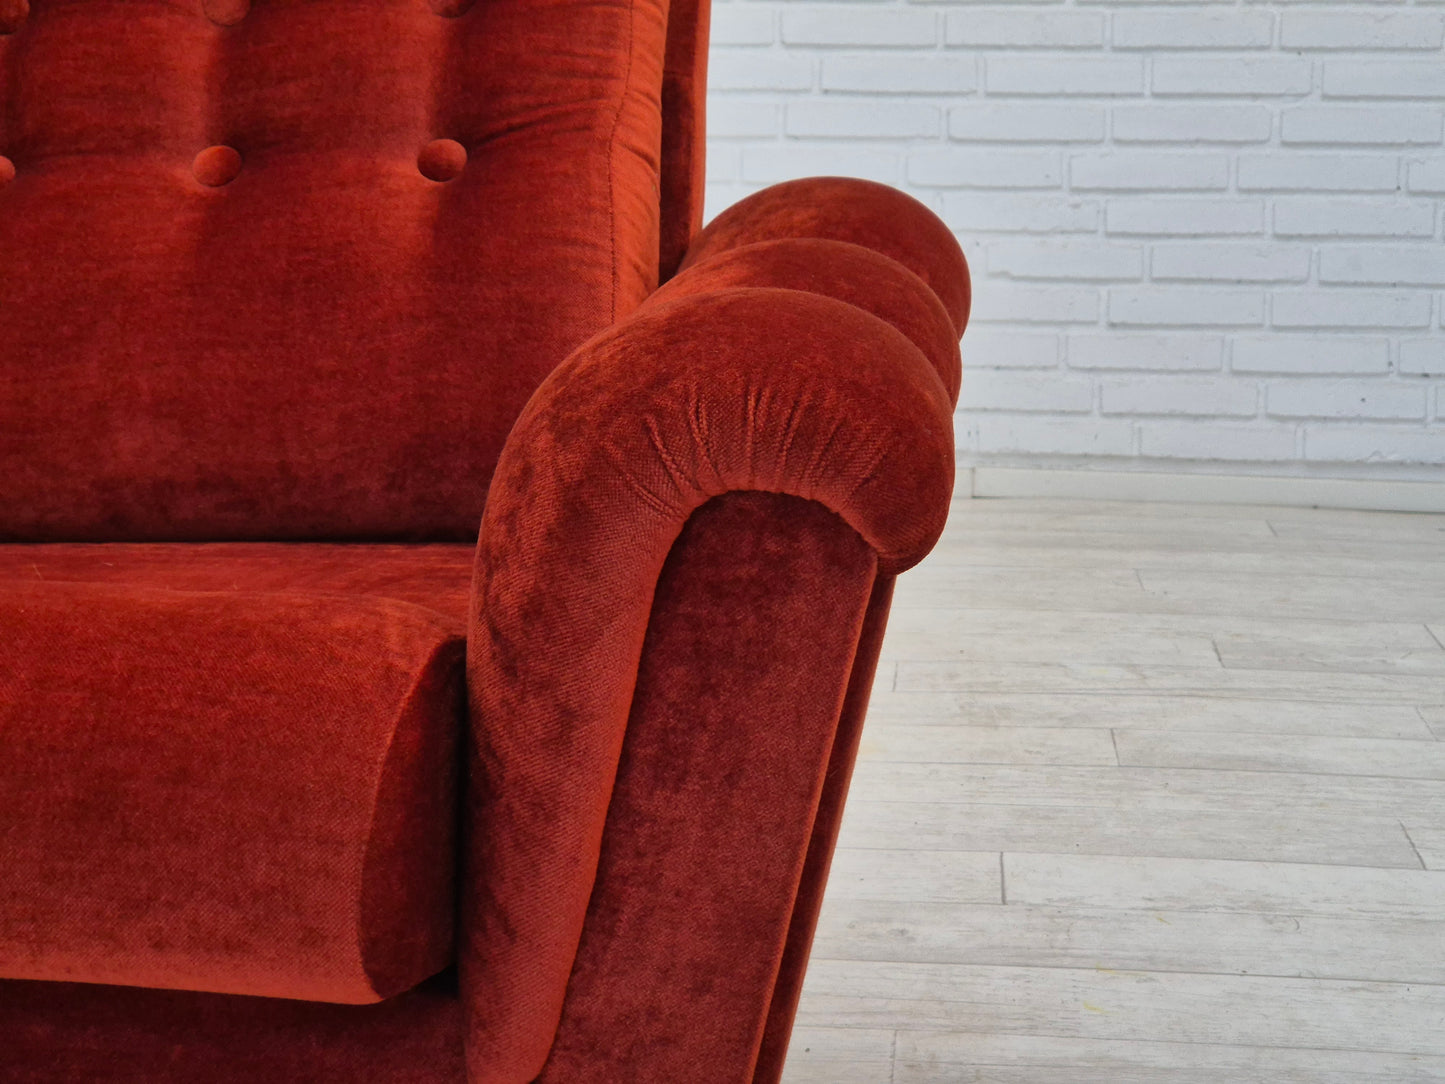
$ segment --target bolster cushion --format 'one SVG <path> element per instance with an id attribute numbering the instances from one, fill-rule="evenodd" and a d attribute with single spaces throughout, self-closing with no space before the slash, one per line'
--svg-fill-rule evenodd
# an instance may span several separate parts
<path id="1" fill-rule="evenodd" d="M 454 867 L 455 745 L 460 712 L 462 645 L 451 620 L 411 603 L 341 596 L 169 591 L 147 586 L 46 581 L 37 557 L 34 580 L 0 582 L 0 843 L 0 977 L 118 984 L 355 1003 L 384 999 L 445 967 L 451 958 Z"/>

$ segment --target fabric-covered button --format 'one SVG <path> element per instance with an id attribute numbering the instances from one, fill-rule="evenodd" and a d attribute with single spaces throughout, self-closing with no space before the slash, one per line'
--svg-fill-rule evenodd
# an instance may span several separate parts
<path id="1" fill-rule="evenodd" d="M 28 0 L 0 0 L 0 35 L 12 34 L 19 30 L 25 21 L 28 14 Z"/>
<path id="2" fill-rule="evenodd" d="M 433 12 L 441 17 L 452 18 L 459 17 L 465 14 L 473 5 L 474 0 L 429 0 Z"/>
<path id="3" fill-rule="evenodd" d="M 199 153 L 195 158 L 192 165 L 193 174 L 198 182 L 209 187 L 225 186 L 239 174 L 242 164 L 241 155 L 233 148 L 224 145 L 210 146 Z"/>
<path id="4" fill-rule="evenodd" d="M 418 167 L 422 174 L 433 181 L 444 182 L 452 180 L 462 173 L 467 160 L 467 151 L 463 145 L 453 139 L 436 139 L 425 145 L 419 154 Z"/>
<path id="5" fill-rule="evenodd" d="M 238 24 L 249 14 L 250 0 L 203 0 L 203 9 L 207 17 L 216 24 L 223 26 L 232 26 Z"/>
<path id="6" fill-rule="evenodd" d="M 0 186 L 4 186 L 14 179 L 16 172 L 13 162 L 7 157 L 0 155 Z"/>

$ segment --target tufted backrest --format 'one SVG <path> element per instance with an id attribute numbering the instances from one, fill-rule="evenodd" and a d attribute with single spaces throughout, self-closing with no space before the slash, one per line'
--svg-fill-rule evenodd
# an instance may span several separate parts
<path id="1" fill-rule="evenodd" d="M 700 150 L 700 97 L 681 95 L 689 123 L 662 119 L 664 55 L 675 99 L 680 71 L 701 72 L 698 51 L 667 40 L 667 0 L 28 0 L 0 0 L 0 536 L 9 539 L 473 538 L 500 445 L 527 396 L 572 348 L 637 305 L 656 286 L 660 254 L 659 186 L 669 188 L 670 236 L 695 230 L 696 186 L 675 176 Z"/>

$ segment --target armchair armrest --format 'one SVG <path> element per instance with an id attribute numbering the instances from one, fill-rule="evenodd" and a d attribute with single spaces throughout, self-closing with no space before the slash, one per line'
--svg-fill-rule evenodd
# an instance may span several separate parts
<path id="1" fill-rule="evenodd" d="M 735 246 L 699 238 L 713 249 L 624 322 L 587 342 L 541 385 L 510 434 L 491 486 L 477 553 L 468 665 L 472 725 L 460 953 L 461 989 L 468 1016 L 468 1062 L 471 1081 L 517 1084 L 537 1077 L 553 1041 L 582 932 L 658 579 L 674 543 L 693 513 L 712 498 L 745 490 L 816 501 L 841 519 L 872 549 L 880 576 L 892 575 L 921 559 L 943 529 L 953 480 L 952 395 L 957 388 L 956 331 L 910 270 L 850 242 L 810 240 L 848 250 L 825 272 L 787 244 L 750 241 Z M 876 292 L 845 270 L 879 277 Z M 809 272 L 818 293 L 793 287 Z"/>

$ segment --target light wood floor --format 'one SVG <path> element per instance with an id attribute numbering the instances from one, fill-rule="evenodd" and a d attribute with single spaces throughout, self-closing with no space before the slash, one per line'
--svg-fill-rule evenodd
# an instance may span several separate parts
<path id="1" fill-rule="evenodd" d="M 1007 500 L 958 502 L 938 551 L 901 582 L 789 1060 L 787 1084 L 1377 1084 L 1445 1079 L 1445 516 L 1237 507 Z"/>

